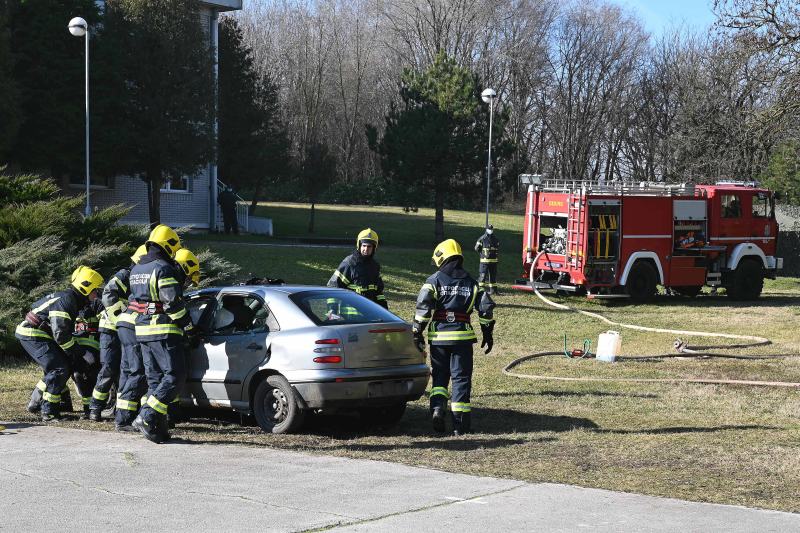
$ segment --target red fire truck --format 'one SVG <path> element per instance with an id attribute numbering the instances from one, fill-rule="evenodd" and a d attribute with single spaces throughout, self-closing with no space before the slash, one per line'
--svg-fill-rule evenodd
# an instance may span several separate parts
<path id="1" fill-rule="evenodd" d="M 778 228 L 774 213 L 774 197 L 771 191 L 757 187 L 755 183 L 721 182 L 713 185 L 563 181 L 541 181 L 534 176 L 529 178 L 522 252 L 524 283 L 516 284 L 516 289 L 546 288 L 587 294 L 591 297 L 627 297 L 635 301 L 646 301 L 656 294 L 659 284 L 681 295 L 696 296 L 704 286 L 723 287 L 731 298 L 744 300 L 754 299 L 760 295 L 765 277 L 774 279 L 784 261 L 776 255 Z"/>

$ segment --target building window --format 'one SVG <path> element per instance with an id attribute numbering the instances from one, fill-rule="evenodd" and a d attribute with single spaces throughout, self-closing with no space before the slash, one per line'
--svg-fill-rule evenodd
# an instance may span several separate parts
<path id="1" fill-rule="evenodd" d="M 90 176 L 90 188 L 113 188 L 113 178 L 109 177 L 94 176 Z M 85 187 L 85 175 L 81 175 L 71 174 L 69 177 L 69 183 L 70 187 L 77 188 Z"/>
<path id="2" fill-rule="evenodd" d="M 741 217 L 741 203 L 738 195 L 722 195 L 721 199 L 722 213 L 722 218 L 737 218 Z"/>
<path id="3" fill-rule="evenodd" d="M 190 192 L 190 179 L 188 176 L 170 177 L 166 177 L 162 186 L 161 191 L 184 192 Z"/>

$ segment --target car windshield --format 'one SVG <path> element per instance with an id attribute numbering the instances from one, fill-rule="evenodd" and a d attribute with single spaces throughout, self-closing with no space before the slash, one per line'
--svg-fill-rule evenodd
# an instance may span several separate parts
<path id="1" fill-rule="evenodd" d="M 321 291 L 305 291 L 290 295 L 290 299 L 317 325 L 363 324 L 368 323 L 397 322 L 397 317 L 377 304 L 350 291 L 339 290 L 333 291 L 319 290 Z"/>

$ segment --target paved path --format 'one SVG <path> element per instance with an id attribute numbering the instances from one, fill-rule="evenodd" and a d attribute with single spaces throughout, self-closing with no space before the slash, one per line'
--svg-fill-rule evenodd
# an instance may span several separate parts
<path id="1" fill-rule="evenodd" d="M 720 505 L 704 504 L 546 483 L 540 484 L 456 474 L 383 462 L 348 459 L 245 446 L 180 443 L 154 445 L 136 435 L 14 424 L 10 424 L 0 438 L 0 530 L 17 531 L 305 531 L 309 530 L 402 532 L 407 531 L 490 532 L 535 531 L 781 531 L 800 531 L 800 515 Z"/>

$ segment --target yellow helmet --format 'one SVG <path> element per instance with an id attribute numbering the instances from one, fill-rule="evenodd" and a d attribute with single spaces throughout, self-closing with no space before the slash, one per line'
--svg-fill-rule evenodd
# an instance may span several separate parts
<path id="1" fill-rule="evenodd" d="M 378 235 L 375 231 L 369 228 L 363 230 L 358 234 L 356 242 L 356 246 L 360 247 L 363 241 L 365 241 L 372 244 L 376 250 L 379 243 L 379 239 Z"/>
<path id="2" fill-rule="evenodd" d="M 100 288 L 103 284 L 103 278 L 98 272 L 86 266 L 79 266 L 72 274 L 71 279 L 71 283 L 74 288 L 83 295 L 87 296 L 94 290 Z"/>
<path id="3" fill-rule="evenodd" d="M 447 239 L 435 247 L 432 258 L 433 263 L 437 268 L 441 267 L 444 262 L 453 257 L 458 256 L 463 257 L 462 250 L 460 244 L 453 239 Z"/>
<path id="4" fill-rule="evenodd" d="M 147 250 L 144 244 L 138 247 L 134 253 L 130 258 L 134 264 L 138 264 L 142 257 L 147 254 Z"/>
<path id="5" fill-rule="evenodd" d="M 166 251 L 173 259 L 177 250 L 181 249 L 181 245 L 180 238 L 174 230 L 166 225 L 160 224 L 152 230 L 146 242 L 146 243 L 154 243 Z"/>
<path id="6" fill-rule="evenodd" d="M 191 280 L 192 284 L 196 285 L 199 283 L 200 271 L 200 266 L 198 258 L 189 250 L 185 248 L 182 248 L 176 252 L 175 260 L 185 273 L 187 278 Z"/>

